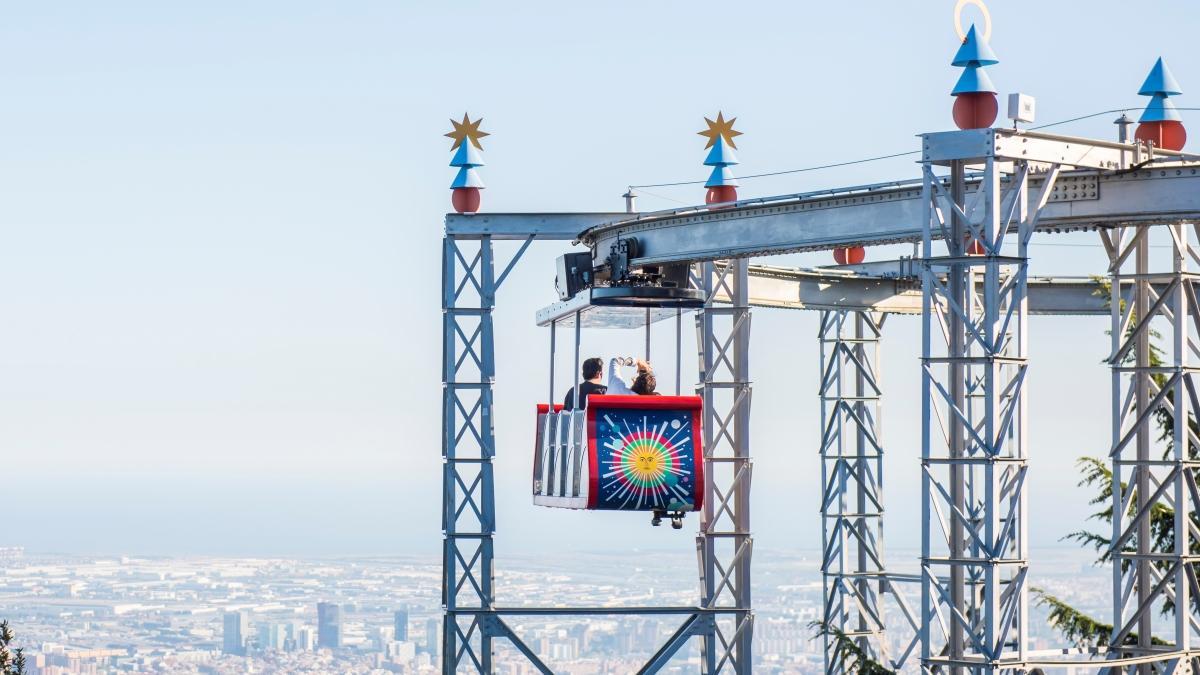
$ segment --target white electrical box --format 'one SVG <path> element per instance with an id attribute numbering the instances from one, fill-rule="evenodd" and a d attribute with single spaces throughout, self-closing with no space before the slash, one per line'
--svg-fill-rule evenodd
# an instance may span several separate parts
<path id="1" fill-rule="evenodd" d="M 1016 123 L 1031 123 L 1035 121 L 1035 117 L 1036 103 L 1034 97 L 1026 94 L 1018 93 L 1011 93 L 1008 99 L 1008 118 Z"/>

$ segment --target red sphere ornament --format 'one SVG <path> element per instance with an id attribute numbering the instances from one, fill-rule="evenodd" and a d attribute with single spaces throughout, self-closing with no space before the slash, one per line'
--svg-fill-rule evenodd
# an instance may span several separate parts
<path id="1" fill-rule="evenodd" d="M 834 258 L 838 265 L 855 264 L 859 264 L 865 262 L 865 248 L 861 246 L 855 246 L 851 247 L 840 247 L 833 250 Z"/>
<path id="2" fill-rule="evenodd" d="M 706 194 L 705 201 L 706 204 L 714 204 L 726 202 L 733 202 L 737 201 L 737 193 L 736 186 L 728 185 L 722 185 L 709 188 Z"/>
<path id="3" fill-rule="evenodd" d="M 995 94 L 988 92 L 975 92 L 956 95 L 953 110 L 953 116 L 956 126 L 961 130 L 990 128 L 996 120 L 998 113 L 998 102 Z"/>
<path id="4" fill-rule="evenodd" d="M 1167 120 L 1166 121 L 1146 122 L 1139 124 L 1135 132 L 1135 139 L 1142 142 L 1153 142 L 1155 147 L 1175 151 L 1182 150 L 1186 143 L 1187 133 L 1181 121 Z"/>
<path id="5" fill-rule="evenodd" d="M 479 210 L 481 202 L 481 196 L 479 188 L 472 187 L 452 188 L 452 205 L 457 213 L 474 213 Z"/>

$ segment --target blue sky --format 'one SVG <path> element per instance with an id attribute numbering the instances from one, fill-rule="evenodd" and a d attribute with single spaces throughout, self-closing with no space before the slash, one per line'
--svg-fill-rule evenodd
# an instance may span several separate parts
<path id="1" fill-rule="evenodd" d="M 0 7 L 0 444 L 10 498 L 3 542 L 43 550 L 120 552 L 339 553 L 434 552 L 439 548 L 439 242 L 450 182 L 448 118 L 468 111 L 485 119 L 484 211 L 618 210 L 625 185 L 704 179 L 702 116 L 737 116 L 742 174 L 809 166 L 916 149 L 915 134 L 949 128 L 955 42 L 951 2 L 757 3 L 682 2 L 526 3 L 290 2 L 9 2 Z M 1139 5 L 1134 39 L 1128 4 L 1105 0 L 1076 4 L 993 0 L 993 47 L 1003 62 L 990 71 L 1002 93 L 1020 90 L 1037 96 L 1039 122 L 1144 104 L 1135 92 L 1157 55 L 1164 56 L 1185 89 L 1200 85 L 1200 56 L 1190 46 L 1200 6 L 1166 1 Z M 520 548 L 606 548 L 612 539 L 690 554 L 692 531 L 651 530 L 636 516 L 534 510 L 527 497 L 530 410 L 543 394 L 545 334 L 532 324 L 533 311 L 553 300 L 553 260 L 563 245 L 534 246 L 504 288 L 497 313 L 500 554 Z M 755 529 L 763 549 L 817 546 L 815 315 L 763 311 L 753 321 Z M 1086 514 L 1086 494 L 1074 488 L 1073 458 L 1103 452 L 1108 437 L 1104 320 L 1034 319 L 1031 493 L 1034 545 L 1052 545 Z M 915 543 L 917 504 L 917 320 L 897 319 L 887 337 L 888 492 L 895 546 Z M 766 195 L 916 176 L 909 158 L 744 182 L 742 196 Z M 1102 253 L 1090 236 L 1071 236 L 1034 249 L 1035 273 L 1086 274 L 1102 270 Z M 702 200 L 695 186 L 652 190 L 640 203 L 647 210 Z M 604 353 L 635 349 L 638 335 L 588 335 L 587 350 Z M 1066 133 L 1112 138 L 1111 115 L 1060 128 Z M 784 260 L 811 265 L 828 259 L 823 253 Z"/>

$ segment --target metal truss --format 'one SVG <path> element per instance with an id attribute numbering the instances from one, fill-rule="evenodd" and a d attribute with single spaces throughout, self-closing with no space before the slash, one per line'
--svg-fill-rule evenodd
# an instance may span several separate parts
<path id="1" fill-rule="evenodd" d="M 1195 672 L 1200 665 L 1192 645 L 1200 631 L 1196 602 L 1200 595 L 1196 566 L 1200 549 L 1200 533 L 1195 516 L 1200 510 L 1197 470 L 1200 465 L 1200 444 L 1195 419 L 1200 406 L 1195 379 L 1200 348 L 1200 305 L 1197 301 L 1198 274 L 1188 269 L 1192 262 L 1200 263 L 1199 230 L 1182 222 L 1163 226 L 1127 226 L 1099 232 L 1109 258 L 1111 289 L 1112 444 L 1110 451 L 1112 486 L 1113 633 L 1108 653 L 1116 659 L 1141 661 L 1140 672 Z M 1168 233 L 1168 253 L 1152 265 L 1150 239 L 1151 230 Z M 1132 298 L 1126 302 L 1121 291 L 1122 282 L 1133 282 Z"/>
<path id="2" fill-rule="evenodd" d="M 880 597 L 883 584 L 883 450 L 880 434 L 881 419 L 880 338 L 884 316 L 865 312 L 821 311 L 821 486 L 822 550 L 821 569 L 824 586 L 822 620 L 828 629 L 853 638 L 866 655 L 883 664 L 887 647 L 883 640 L 884 623 Z M 840 661 L 833 637 L 825 634 L 826 674 L 842 673 L 846 667 Z"/>
<path id="3" fill-rule="evenodd" d="M 445 609 L 442 638 L 443 673 L 457 673 L 460 665 L 481 673 L 492 673 L 492 637 L 509 637 L 523 653 L 529 651 L 505 625 L 501 618 L 489 613 L 495 606 L 493 555 L 495 520 L 493 460 L 495 453 L 493 384 L 495 373 L 493 314 L 497 289 L 532 241 L 529 236 L 513 258 L 497 277 L 491 236 L 469 238 L 446 237 L 443 241 L 442 271 L 443 343 L 443 501 L 442 526 L 444 534 L 442 599 Z"/>
<path id="4" fill-rule="evenodd" d="M 537 235 L 531 232 L 498 276 L 492 236 L 464 233 L 443 238 L 443 322 L 443 596 L 442 673 L 493 673 L 493 640 L 506 639 L 543 675 L 554 672 L 505 621 L 506 616 L 684 616 L 683 622 L 637 673 L 656 674 L 696 636 L 722 648 L 712 674 L 727 666 L 739 674 L 749 673 L 750 634 L 749 605 L 748 460 L 707 456 L 706 470 L 714 464 L 736 463 L 735 478 L 722 492 L 709 483 L 707 503 L 722 502 L 703 522 L 712 523 L 726 513 L 742 526 L 730 533 L 715 527 L 701 537 L 703 551 L 711 551 L 706 569 L 716 570 L 700 584 L 707 589 L 700 607 L 498 607 L 495 602 L 493 537 L 495 530 L 493 459 L 495 455 L 494 404 L 495 348 L 492 317 L 498 289 Z M 701 322 L 710 337 L 721 316 L 735 317 L 730 337 L 704 353 L 710 356 L 709 374 L 726 365 L 743 379 L 730 382 L 705 380 L 707 411 L 722 410 L 713 404 L 723 399 L 719 392 L 735 392 L 734 405 L 719 423 L 710 414 L 705 425 L 709 447 L 722 447 L 721 438 L 746 438 L 749 384 L 745 381 L 748 313 L 745 300 L 746 266 L 741 262 L 739 273 L 714 272 L 711 279 L 722 288 L 741 289 L 741 307 L 710 307 Z M 725 540 L 734 542 L 735 554 L 729 558 L 717 557 Z M 730 440 L 728 447 L 746 449 Z"/>
<path id="5" fill-rule="evenodd" d="M 819 334 L 821 365 L 820 372 L 823 548 L 822 565 L 824 596 L 822 620 L 827 629 L 824 639 L 826 674 L 847 673 L 832 632 L 852 638 L 869 658 L 894 670 L 900 670 L 917 645 L 917 620 L 896 583 L 904 580 L 888 574 L 883 551 L 883 444 L 881 436 L 882 406 L 882 381 L 880 345 L 886 314 L 863 311 L 838 310 L 821 312 Z M 912 630 L 899 653 L 890 653 L 885 635 L 885 596 L 889 596 Z"/>
<path id="6" fill-rule="evenodd" d="M 823 621 L 827 629 L 854 639 L 860 649 L 874 661 L 886 663 L 885 627 L 881 597 L 884 584 L 882 470 L 883 450 L 880 435 L 881 391 L 879 345 L 884 316 L 865 312 L 827 311 L 821 313 L 819 333 L 821 364 L 820 384 L 822 485 L 821 502 L 823 542 L 822 568 L 824 591 Z M 846 672 L 833 639 L 827 632 L 825 636 L 825 671 L 830 674 Z"/>
<path id="7" fill-rule="evenodd" d="M 749 419 L 751 396 L 748 359 L 751 315 L 748 300 L 748 260 L 740 259 L 725 263 L 701 263 L 699 285 L 705 292 L 706 304 L 696 317 L 700 351 L 700 383 L 696 392 L 704 398 L 703 428 L 705 448 L 706 497 L 697 541 L 702 589 L 701 607 L 730 609 L 730 613 L 717 616 L 711 631 L 702 635 L 701 672 L 711 675 L 724 671 L 747 675 L 752 672 L 751 560 L 753 544 L 750 528 L 750 491 L 752 470 L 749 447 Z M 716 306 L 719 297 L 729 301 L 729 305 Z"/>
<path id="8" fill-rule="evenodd" d="M 1017 160 L 1002 192 L 999 160 L 987 154 L 981 157 L 961 157 L 949 162 L 951 177 L 948 191 L 928 160 L 923 164 L 923 198 L 925 210 L 921 272 L 923 290 L 922 427 L 922 557 L 921 658 L 923 670 L 980 673 L 1022 668 L 1027 655 L 1027 552 L 1025 492 L 1026 452 L 1025 404 L 1028 243 L 1057 177 L 1058 165 L 1049 166 L 1032 209 L 1029 205 L 1030 163 Z M 985 165 L 979 189 L 967 201 L 964 176 L 967 160 Z M 947 254 L 934 257 L 933 239 L 944 238 Z M 1015 254 L 1001 251 L 1005 244 L 1015 244 Z"/>

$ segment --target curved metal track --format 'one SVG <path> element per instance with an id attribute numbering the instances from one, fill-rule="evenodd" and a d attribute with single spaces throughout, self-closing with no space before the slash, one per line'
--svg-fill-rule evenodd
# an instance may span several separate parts
<path id="1" fill-rule="evenodd" d="M 635 236 L 641 245 L 640 263 L 693 262 L 738 257 L 773 255 L 855 245 L 875 245 L 919 241 L 921 234 L 921 186 L 918 180 L 912 184 L 886 184 L 795 195 L 769 200 L 752 200 L 716 210 L 705 207 L 648 214 L 595 227 L 582 234 L 579 240 L 593 249 L 599 262 L 618 238 Z M 1123 225 L 1200 219 L 1200 164 L 1174 164 L 1166 167 L 1102 174 L 1092 170 L 1065 172 L 1059 177 L 1063 196 L 1050 200 L 1037 230 L 1056 232 Z M 977 192 L 978 182 L 969 182 L 968 195 Z M 1031 178 L 1031 189 L 1039 189 L 1041 178 Z M 1069 187 L 1085 189 L 1072 198 Z"/>
<path id="2" fill-rule="evenodd" d="M 841 246 L 914 242 L 921 238 L 922 180 L 916 179 L 748 200 L 715 207 L 702 206 L 643 214 L 591 227 L 578 240 L 592 248 L 597 262 L 601 262 L 614 242 L 623 237 L 638 237 L 642 263 L 691 262 L 828 249 Z M 1161 152 L 1154 158 L 1142 146 L 1009 130 L 988 130 L 981 132 L 948 132 L 923 136 L 925 160 L 940 165 L 940 153 L 961 152 L 962 146 L 979 145 L 1001 160 L 1021 160 L 1077 167 L 1061 173 L 1038 225 L 1038 231 L 1062 231 L 1200 219 L 1200 163 L 1195 156 Z M 979 177 L 967 180 L 967 199 L 978 193 Z M 1040 189 L 1043 178 L 1031 176 L 1029 189 Z"/>

